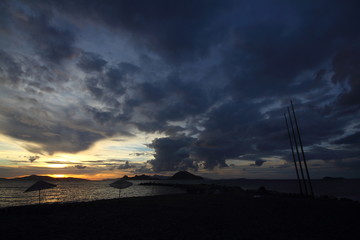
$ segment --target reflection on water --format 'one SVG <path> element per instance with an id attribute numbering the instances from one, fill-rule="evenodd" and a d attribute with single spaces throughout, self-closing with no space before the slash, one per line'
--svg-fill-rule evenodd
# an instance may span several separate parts
<path id="1" fill-rule="evenodd" d="M 57 182 L 51 182 L 57 185 L 56 188 L 41 190 L 41 203 L 67 202 L 90 201 L 104 199 L 119 198 L 119 190 L 111 187 L 108 185 L 113 181 L 96 181 L 82 182 L 61 181 Z M 35 182 L 33 181 L 2 181 L 0 184 L 0 207 L 14 206 L 34 204 L 38 204 L 39 198 L 38 191 L 24 193 L 25 190 Z M 133 181 L 134 185 L 128 188 L 121 190 L 121 197 L 133 197 L 157 195 L 182 193 L 183 191 L 174 188 L 154 186 L 145 186 L 137 185 L 141 182 Z"/>
<path id="2" fill-rule="evenodd" d="M 119 190 L 108 186 L 112 181 L 88 181 L 84 182 L 74 181 L 60 181 L 51 183 L 58 184 L 56 188 L 41 190 L 41 203 L 67 202 L 90 201 L 96 200 L 118 198 L 119 194 Z M 254 180 L 238 179 L 236 180 L 207 180 L 185 181 L 173 181 L 169 180 L 163 181 L 150 181 L 153 182 L 159 182 L 189 184 L 199 184 L 203 183 L 235 186 L 239 186 L 245 189 L 257 189 L 262 186 L 269 190 L 292 193 L 298 193 L 298 184 L 296 180 Z M 25 190 L 35 182 L 33 181 L 23 181 L 0 181 L 0 207 L 14 206 L 34 204 L 38 204 L 38 191 L 24 193 Z M 352 180 L 347 179 L 343 180 L 314 180 L 313 185 L 314 191 L 316 196 L 326 195 L 341 198 L 347 198 L 360 201 L 360 179 L 354 179 Z M 157 195 L 183 193 L 183 191 L 175 188 L 160 186 L 143 186 L 138 184 L 149 181 L 131 181 L 134 185 L 121 191 L 121 198 Z"/>

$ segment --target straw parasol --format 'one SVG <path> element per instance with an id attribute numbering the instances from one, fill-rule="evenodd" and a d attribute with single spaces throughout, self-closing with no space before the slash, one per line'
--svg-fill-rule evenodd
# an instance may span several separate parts
<path id="1" fill-rule="evenodd" d="M 40 203 L 40 192 L 41 190 L 53 188 L 57 186 L 58 185 L 53 184 L 40 180 L 38 181 L 31 186 L 26 190 L 24 192 L 39 191 L 39 205 Z"/>
<path id="2" fill-rule="evenodd" d="M 127 181 L 123 179 L 121 179 L 119 180 L 114 182 L 110 184 L 108 184 L 112 187 L 119 189 L 119 199 L 120 197 L 121 189 L 124 189 L 129 187 L 133 185 L 132 183 Z"/>

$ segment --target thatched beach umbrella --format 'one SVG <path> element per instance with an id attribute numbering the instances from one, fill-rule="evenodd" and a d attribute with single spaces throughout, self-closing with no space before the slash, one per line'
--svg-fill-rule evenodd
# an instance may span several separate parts
<path id="1" fill-rule="evenodd" d="M 53 184 L 40 180 L 38 181 L 31 186 L 26 190 L 24 192 L 39 191 L 39 205 L 40 203 L 40 191 L 42 190 L 56 187 L 58 185 Z"/>
<path id="2" fill-rule="evenodd" d="M 133 185 L 132 183 L 127 181 L 123 179 L 121 179 L 119 180 L 114 182 L 110 184 L 108 184 L 112 187 L 119 189 L 119 199 L 120 197 L 121 189 L 124 189 L 129 187 Z"/>

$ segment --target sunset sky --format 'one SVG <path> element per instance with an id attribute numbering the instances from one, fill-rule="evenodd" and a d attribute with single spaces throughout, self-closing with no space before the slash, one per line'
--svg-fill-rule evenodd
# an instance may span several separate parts
<path id="1" fill-rule="evenodd" d="M 294 1 L 256 0 L 252 1 L 208 0 L 197 1 L 137 0 L 110 1 L 106 0 L 55 0 L 33 1 L 2 0 L 0 4 L 0 177 L 26 176 L 30 174 L 79 177 L 91 179 L 113 178 L 138 174 L 171 174 L 179 170 L 187 170 L 199 175 L 212 178 L 296 178 L 283 115 L 292 98 L 297 114 L 310 173 L 314 179 L 326 176 L 360 178 L 360 40 L 359 1 Z"/>

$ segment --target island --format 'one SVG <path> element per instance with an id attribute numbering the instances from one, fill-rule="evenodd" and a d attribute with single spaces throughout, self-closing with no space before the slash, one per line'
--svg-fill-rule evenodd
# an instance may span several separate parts
<path id="1" fill-rule="evenodd" d="M 192 174 L 186 171 L 180 171 L 176 173 L 171 177 L 170 176 L 169 180 L 203 180 L 203 177 Z"/>
<path id="2" fill-rule="evenodd" d="M 126 175 L 121 179 L 130 180 L 203 180 L 203 177 L 195 175 L 186 171 L 180 171 L 171 176 L 153 175 L 154 176 L 142 174 L 143 175 L 136 175 L 132 177 Z"/>

